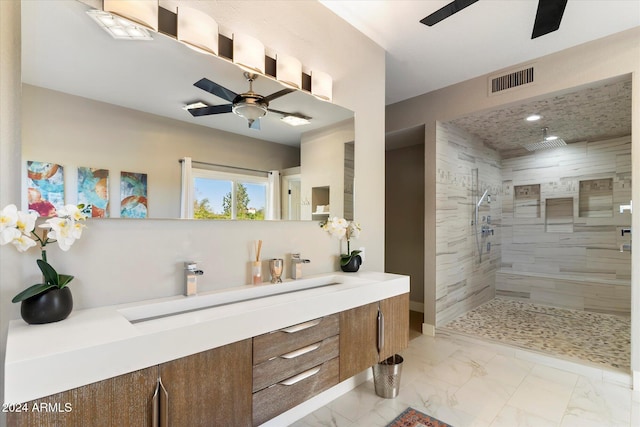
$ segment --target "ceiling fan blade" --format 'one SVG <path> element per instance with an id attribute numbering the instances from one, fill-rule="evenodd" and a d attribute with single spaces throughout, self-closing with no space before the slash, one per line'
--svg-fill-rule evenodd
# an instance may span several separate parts
<path id="1" fill-rule="evenodd" d="M 295 89 L 290 88 L 286 88 L 286 89 L 281 90 L 265 97 L 264 96 L 264 101 L 269 102 L 270 102 L 275 99 L 285 95 L 294 91 Z"/>
<path id="2" fill-rule="evenodd" d="M 211 81 L 206 78 L 201 79 L 193 85 L 195 86 L 228 101 L 232 102 L 237 95 L 236 93 L 216 83 Z"/>
<path id="3" fill-rule="evenodd" d="M 420 20 L 420 22 L 428 26 L 432 26 L 441 21 L 460 11 L 465 8 L 478 1 L 479 0 L 455 0 L 441 8 L 435 12 Z"/>
<path id="4" fill-rule="evenodd" d="M 228 113 L 232 111 L 232 104 L 225 104 L 221 105 L 216 105 L 198 108 L 191 109 L 187 110 L 193 115 L 191 116 L 197 117 L 216 114 Z"/>
<path id="5" fill-rule="evenodd" d="M 558 30 L 560 25 L 567 2 L 567 0 L 539 0 L 531 39 L 539 37 L 554 31 Z"/>

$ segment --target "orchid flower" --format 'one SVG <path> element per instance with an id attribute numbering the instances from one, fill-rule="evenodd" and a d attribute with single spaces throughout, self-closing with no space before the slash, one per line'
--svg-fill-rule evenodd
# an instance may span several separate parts
<path id="1" fill-rule="evenodd" d="M 12 204 L 5 207 L 0 213 L 0 244 L 2 245 L 6 244 L 10 242 L 17 237 L 16 231 L 20 232 L 15 228 L 18 220 L 18 214 L 17 207 Z"/>
<path id="2" fill-rule="evenodd" d="M 322 223 L 321 224 L 321 228 L 328 232 L 331 235 L 341 240 L 344 239 L 347 241 L 347 254 L 341 255 L 341 262 L 343 265 L 349 262 L 352 257 L 362 252 L 358 250 L 350 251 L 350 240 L 358 237 L 362 227 L 354 221 L 347 221 L 345 218 L 334 217 Z"/>
<path id="3" fill-rule="evenodd" d="M 36 241 L 32 239 L 26 235 L 22 234 L 20 234 L 12 240 L 11 243 L 14 244 L 19 252 L 25 252 L 29 249 L 34 246 L 36 246 Z"/>

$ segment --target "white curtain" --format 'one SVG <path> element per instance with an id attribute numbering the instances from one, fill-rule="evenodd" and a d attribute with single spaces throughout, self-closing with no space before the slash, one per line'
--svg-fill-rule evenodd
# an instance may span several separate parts
<path id="1" fill-rule="evenodd" d="M 194 214 L 194 192 L 192 170 L 192 160 L 189 156 L 182 159 L 181 182 L 181 200 L 180 217 L 184 219 L 192 219 Z"/>
<path id="2" fill-rule="evenodd" d="M 265 220 L 280 220 L 281 218 L 280 182 L 280 172 L 276 170 L 269 171 L 268 178 L 267 192 L 266 211 Z"/>

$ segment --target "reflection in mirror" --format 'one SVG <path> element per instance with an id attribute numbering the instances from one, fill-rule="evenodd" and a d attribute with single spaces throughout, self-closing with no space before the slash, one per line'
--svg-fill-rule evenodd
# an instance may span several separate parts
<path id="1" fill-rule="evenodd" d="M 96 200 L 94 211 L 111 218 L 127 216 L 158 218 L 184 218 L 181 196 L 184 192 L 180 159 L 191 158 L 195 176 L 232 182 L 226 189 L 211 192 L 192 177 L 192 217 L 212 218 L 316 220 L 328 214 L 340 216 L 352 215 L 354 118 L 351 111 L 321 100 L 302 90 L 295 90 L 272 99 L 266 116 L 258 120 L 260 129 L 250 128 L 246 119 L 231 112 L 194 117 L 183 107 L 198 101 L 210 106 L 229 104 L 228 100 L 193 84 L 204 78 L 236 94 L 247 92 L 249 85 L 241 69 L 226 59 L 196 52 L 171 37 L 151 32 L 152 41 L 116 40 L 103 31 L 86 13 L 90 8 L 79 1 L 25 1 L 22 6 L 23 142 L 24 177 L 28 161 L 61 165 L 63 171 L 64 203 L 74 203 L 96 197 L 97 191 L 91 180 L 101 177 L 101 196 L 108 197 L 109 204 Z M 269 96 L 285 88 L 270 76 L 260 76 L 252 83 L 254 92 Z M 282 121 L 285 112 L 310 118 L 310 123 L 294 127 Z M 147 202 L 144 207 L 124 209 L 123 200 L 133 195 Z M 329 187 L 329 200 L 314 202 L 313 188 Z M 280 194 L 273 209 L 280 214 L 269 216 L 269 194 Z M 278 171 L 279 183 L 270 184 L 270 171 Z M 128 180 L 132 175 L 138 179 L 133 187 Z M 23 206 L 29 204 L 25 188 Z"/>

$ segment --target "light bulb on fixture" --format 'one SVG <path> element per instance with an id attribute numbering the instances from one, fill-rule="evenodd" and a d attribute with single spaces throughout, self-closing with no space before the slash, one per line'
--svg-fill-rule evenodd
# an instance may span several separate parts
<path id="1" fill-rule="evenodd" d="M 525 120 L 529 122 L 532 122 L 540 120 L 542 117 L 542 115 L 538 114 L 532 114 L 528 116 L 527 116 Z"/>

